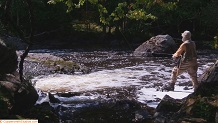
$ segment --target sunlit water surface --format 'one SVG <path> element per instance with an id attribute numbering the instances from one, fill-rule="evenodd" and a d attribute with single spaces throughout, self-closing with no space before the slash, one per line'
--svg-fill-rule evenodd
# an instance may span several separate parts
<path id="1" fill-rule="evenodd" d="M 43 92 L 49 92 L 53 94 L 57 94 L 54 96 L 61 101 L 62 106 L 74 108 L 74 109 L 79 107 L 86 106 L 92 102 L 100 100 L 106 100 L 109 98 L 119 98 L 134 99 L 140 102 L 145 103 L 152 107 L 156 107 L 162 97 L 167 94 L 175 98 L 182 98 L 193 92 L 188 73 L 185 73 L 178 77 L 175 90 L 174 92 L 161 92 L 156 90 L 170 80 L 171 73 L 172 67 L 176 66 L 175 65 L 175 61 L 171 58 L 163 57 L 147 57 L 138 57 L 132 56 L 132 52 L 122 52 L 110 51 L 104 52 L 100 51 L 90 52 L 75 52 L 68 50 L 54 51 L 48 50 L 46 51 L 42 51 L 63 57 L 66 60 L 74 61 L 92 70 L 90 73 L 84 74 L 80 72 L 76 72 L 72 75 L 60 74 L 54 74 L 47 76 L 39 76 L 35 77 L 32 81 L 37 89 Z M 198 75 L 199 77 L 207 67 L 213 64 L 218 55 L 209 54 L 207 55 L 199 55 L 198 62 L 199 62 Z M 48 102 L 48 99 L 45 93 L 41 93 L 41 97 L 37 103 L 40 103 L 47 100 Z M 186 90 L 182 89 L 187 85 L 191 90 Z M 63 96 L 63 93 L 67 94 L 67 93 L 71 96 Z M 52 104 L 54 107 L 60 104 Z M 36 53 L 41 51 L 33 51 Z"/>

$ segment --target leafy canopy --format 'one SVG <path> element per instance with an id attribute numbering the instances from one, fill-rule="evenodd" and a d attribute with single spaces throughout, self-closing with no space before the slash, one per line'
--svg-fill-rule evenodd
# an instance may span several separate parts
<path id="1" fill-rule="evenodd" d="M 127 18 L 131 20 L 144 20 L 151 19 L 153 20 L 157 18 L 157 17 L 146 11 L 149 6 L 153 3 L 153 0 L 141 0 L 131 1 L 131 0 L 123 2 L 123 0 L 84 0 L 80 0 L 76 2 L 72 0 L 51 0 L 47 3 L 51 4 L 55 4 L 59 2 L 65 3 L 67 6 L 68 7 L 67 12 L 69 12 L 73 10 L 75 8 L 79 8 L 84 5 L 87 2 L 91 3 L 92 5 L 98 7 L 99 17 L 100 22 L 104 24 L 105 25 L 110 25 L 110 23 L 114 22 Z"/>

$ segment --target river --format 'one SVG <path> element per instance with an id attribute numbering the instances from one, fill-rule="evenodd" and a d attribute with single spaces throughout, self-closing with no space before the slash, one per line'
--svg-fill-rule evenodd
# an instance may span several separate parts
<path id="1" fill-rule="evenodd" d="M 137 57 L 132 55 L 132 52 L 122 51 L 103 51 L 81 52 L 77 52 L 69 50 L 37 50 L 31 52 L 36 53 L 47 53 L 64 58 L 66 60 L 74 61 L 87 68 L 88 72 L 84 74 L 80 70 L 71 75 L 63 74 L 55 74 L 35 76 L 31 81 L 35 83 L 35 87 L 39 92 L 40 97 L 37 103 L 39 104 L 46 101 L 49 101 L 48 96 L 48 92 L 54 95 L 54 97 L 61 101 L 58 103 L 50 103 L 54 108 L 58 110 L 60 121 L 61 122 L 65 121 L 74 122 L 73 117 L 75 118 L 76 111 L 84 107 L 94 107 L 101 102 L 112 100 L 133 100 L 149 106 L 155 108 L 163 97 L 163 96 L 167 94 L 175 98 L 183 98 L 193 92 L 191 82 L 187 73 L 185 73 L 179 76 L 175 87 L 175 91 L 165 92 L 157 91 L 162 85 L 170 81 L 172 67 L 175 66 L 175 62 L 172 58 L 166 57 Z M 202 74 L 204 70 L 214 63 L 217 57 L 217 54 L 205 54 L 203 55 L 199 55 L 198 60 L 199 65 L 198 72 L 198 77 Z"/>

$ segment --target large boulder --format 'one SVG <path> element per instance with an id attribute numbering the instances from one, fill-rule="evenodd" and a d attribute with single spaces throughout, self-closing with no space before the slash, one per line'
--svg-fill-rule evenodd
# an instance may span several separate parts
<path id="1" fill-rule="evenodd" d="M 9 36 L 4 36 L 0 38 L 4 39 L 4 41 L 8 44 L 12 44 L 16 49 L 17 50 L 25 50 L 28 45 L 27 43 L 26 43 L 21 39 L 17 37 Z"/>
<path id="2" fill-rule="evenodd" d="M 19 76 L 12 74 L 7 74 L 5 80 L 0 80 L 0 107 L 4 109 L 0 111 L 0 114 L 4 113 L 4 115 L 0 115 L 0 118 L 7 118 L 9 114 L 18 114 L 30 108 L 34 105 L 38 98 L 38 96 L 37 92 L 33 86 L 30 83 L 26 82 L 20 82 L 19 80 Z"/>
<path id="3" fill-rule="evenodd" d="M 178 112 L 182 105 L 182 103 L 184 99 L 175 99 L 169 96 L 170 95 L 165 95 L 157 107 L 154 115 L 155 120 L 153 121 L 156 123 L 164 123 L 169 122 L 171 116 L 177 112 Z"/>
<path id="4" fill-rule="evenodd" d="M 151 38 L 142 44 L 137 48 L 135 50 L 133 54 L 136 56 L 152 56 L 152 54 L 171 54 L 175 52 L 177 47 L 176 48 L 176 44 L 172 37 L 168 35 L 158 35 L 156 36 Z"/>
<path id="5" fill-rule="evenodd" d="M 0 58 L 1 56 L 0 61 L 0 74 L 5 74 L 10 73 L 16 71 L 18 62 L 17 59 L 16 49 L 15 49 L 14 45 L 11 44 L 6 41 L 4 41 L 4 39 L 0 37 Z"/>
<path id="6" fill-rule="evenodd" d="M 3 38 L 0 37 L 0 57 L 1 55 L 0 62 L 0 119 L 3 118 L 9 118 L 10 113 L 11 114 L 16 114 L 20 112 L 24 111 L 34 105 L 38 98 L 38 96 L 37 92 L 33 86 L 27 81 L 26 82 L 22 82 L 21 83 L 19 74 L 17 71 L 18 62 L 17 57 L 16 50 L 16 46 L 15 46 L 9 42 L 8 42 Z"/>

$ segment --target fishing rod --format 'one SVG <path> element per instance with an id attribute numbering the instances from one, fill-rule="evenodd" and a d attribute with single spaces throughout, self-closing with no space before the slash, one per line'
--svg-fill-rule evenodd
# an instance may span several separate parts
<path id="1" fill-rule="evenodd" d="M 148 52 L 148 54 L 153 56 L 156 57 L 172 57 L 173 55 L 174 54 L 164 53 L 158 53 L 150 52 L 152 53 Z"/>

